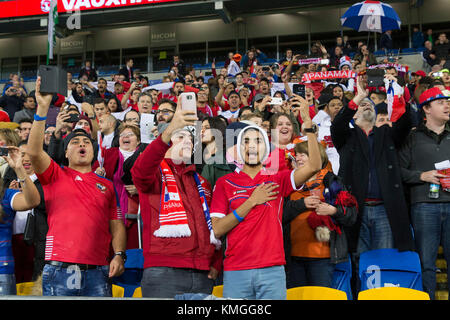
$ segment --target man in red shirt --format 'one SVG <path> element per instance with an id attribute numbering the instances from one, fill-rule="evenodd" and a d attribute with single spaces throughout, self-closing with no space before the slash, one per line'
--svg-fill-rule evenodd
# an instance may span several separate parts
<path id="1" fill-rule="evenodd" d="M 64 139 L 65 156 L 68 160 L 68 167 L 59 167 L 43 149 L 45 122 L 52 95 L 40 93 L 40 76 L 36 83 L 36 97 L 38 107 L 28 141 L 28 152 L 34 169 L 44 189 L 49 228 L 47 235 L 45 254 L 46 264 L 43 271 L 43 295 L 111 296 L 111 288 L 108 279 L 123 273 L 124 269 L 126 242 L 126 233 L 112 182 L 95 174 L 92 170 L 92 164 L 95 159 L 92 138 L 82 129 L 76 129 Z M 111 245 L 114 253 L 112 258 L 110 253 Z"/>
<path id="2" fill-rule="evenodd" d="M 238 137 L 238 155 L 244 164 L 243 168 L 219 178 L 215 186 L 211 208 L 211 217 L 214 233 L 217 238 L 227 235 L 227 246 L 224 263 L 224 297 L 233 298 L 258 299 L 286 299 L 286 283 L 284 267 L 285 262 L 283 245 L 282 218 L 283 199 L 299 187 L 320 169 L 321 163 L 318 144 L 309 114 L 306 100 L 301 99 L 301 111 L 305 118 L 305 128 L 307 128 L 308 144 L 311 160 L 308 167 L 303 167 L 293 171 L 287 170 L 271 174 L 262 167 L 270 152 L 270 147 L 266 131 L 256 126 L 248 126 L 241 130 Z"/>

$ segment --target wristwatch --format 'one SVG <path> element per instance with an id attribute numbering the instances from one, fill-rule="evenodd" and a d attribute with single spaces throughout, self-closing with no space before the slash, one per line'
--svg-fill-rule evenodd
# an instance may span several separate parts
<path id="1" fill-rule="evenodd" d="M 312 128 L 306 128 L 302 129 L 305 131 L 303 132 L 310 133 L 314 133 L 314 135 L 317 131 L 317 126 L 318 125 L 314 124 L 310 127 Z"/>
<path id="2" fill-rule="evenodd" d="M 121 256 L 124 262 L 125 263 L 127 259 L 127 256 L 125 252 L 123 251 L 119 251 L 115 253 L 114 256 L 119 255 L 117 256 Z"/>

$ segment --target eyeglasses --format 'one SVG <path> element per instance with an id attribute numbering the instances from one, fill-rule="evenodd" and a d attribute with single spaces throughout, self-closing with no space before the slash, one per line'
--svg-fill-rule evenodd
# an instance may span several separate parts
<path id="1" fill-rule="evenodd" d="M 130 137 L 135 135 L 134 133 L 130 132 L 126 133 L 119 134 L 121 135 L 119 136 L 120 138 L 125 137 Z"/>
<path id="2" fill-rule="evenodd" d="M 155 114 L 156 113 L 157 114 L 162 113 L 164 115 L 169 115 L 169 113 L 174 113 L 174 111 L 172 110 L 166 109 L 162 109 L 164 110 L 156 110 Z"/>
<path id="3" fill-rule="evenodd" d="M 139 122 L 139 118 L 129 118 L 127 119 L 123 120 L 126 122 Z"/>

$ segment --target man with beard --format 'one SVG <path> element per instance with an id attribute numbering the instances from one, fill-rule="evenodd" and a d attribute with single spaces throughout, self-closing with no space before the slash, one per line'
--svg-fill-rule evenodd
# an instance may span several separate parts
<path id="1" fill-rule="evenodd" d="M 358 202 L 359 213 L 357 222 L 347 233 L 349 240 L 349 250 L 353 253 L 360 253 L 365 251 L 383 248 L 395 248 L 399 250 L 412 250 L 414 245 L 411 230 L 409 216 L 402 183 L 401 170 L 397 156 L 397 150 L 405 140 L 411 129 L 411 123 L 409 107 L 406 107 L 403 115 L 391 126 L 375 126 L 376 116 L 373 102 L 367 98 L 368 93 L 363 78 L 358 76 L 357 83 L 357 95 L 336 115 L 331 127 L 331 137 L 340 157 L 340 165 L 339 174 L 346 186 L 350 187 Z M 355 125 L 352 129 L 348 123 L 355 117 Z"/>
<path id="2" fill-rule="evenodd" d="M 213 230 L 216 238 L 226 236 L 227 249 L 225 253 L 224 268 L 224 297 L 232 298 L 259 299 L 286 299 L 286 281 L 284 268 L 285 260 L 283 250 L 283 237 L 281 225 L 283 203 L 283 199 L 299 187 L 321 169 L 321 161 L 317 139 L 308 112 L 307 101 L 300 97 L 302 113 L 305 117 L 305 126 L 308 138 L 308 145 L 310 152 L 310 162 L 303 167 L 296 170 L 277 171 L 274 175 L 264 169 L 263 164 L 271 151 L 266 131 L 258 126 L 247 126 L 240 131 L 237 140 L 238 156 L 243 164 L 242 170 L 237 170 L 218 179 L 214 190 L 211 208 L 211 217 Z"/>

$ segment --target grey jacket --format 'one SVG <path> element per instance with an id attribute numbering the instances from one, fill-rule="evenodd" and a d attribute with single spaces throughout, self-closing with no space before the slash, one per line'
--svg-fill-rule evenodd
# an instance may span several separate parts
<path id="1" fill-rule="evenodd" d="M 399 151 L 399 161 L 403 182 L 409 187 L 410 195 L 410 203 L 413 204 L 419 202 L 450 202 L 450 192 L 440 190 L 439 198 L 433 199 L 428 197 L 430 183 L 424 182 L 420 179 L 421 173 L 426 171 L 435 170 L 435 163 L 450 159 L 450 126 L 448 122 L 443 132 L 439 135 L 429 130 L 426 126 L 422 124 L 415 130 L 411 131 L 405 143 Z"/>

